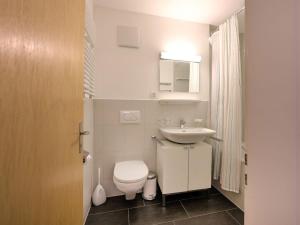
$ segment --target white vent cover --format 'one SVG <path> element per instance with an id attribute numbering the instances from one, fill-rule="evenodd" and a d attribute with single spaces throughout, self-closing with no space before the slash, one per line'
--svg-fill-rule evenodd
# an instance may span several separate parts
<path id="1" fill-rule="evenodd" d="M 135 48 L 139 48 L 140 42 L 140 34 L 139 29 L 138 27 L 124 26 L 117 26 L 117 42 L 118 46 L 122 47 Z"/>

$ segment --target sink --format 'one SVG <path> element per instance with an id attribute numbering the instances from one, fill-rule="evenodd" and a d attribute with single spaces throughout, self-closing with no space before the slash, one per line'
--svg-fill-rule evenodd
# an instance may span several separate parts
<path id="1" fill-rule="evenodd" d="M 174 142 L 182 144 L 188 144 L 195 143 L 199 141 L 202 141 L 207 137 L 214 135 L 216 131 L 206 128 L 160 128 L 160 131 L 163 136 L 167 139 Z"/>

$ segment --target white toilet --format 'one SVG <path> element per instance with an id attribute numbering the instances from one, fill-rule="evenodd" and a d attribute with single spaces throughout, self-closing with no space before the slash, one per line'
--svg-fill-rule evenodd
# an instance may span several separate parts
<path id="1" fill-rule="evenodd" d="M 116 186 L 121 192 L 125 193 L 126 200 L 131 200 L 135 198 L 137 192 L 142 189 L 146 181 L 149 170 L 145 163 L 142 161 L 122 161 L 124 162 L 119 162 L 115 163 L 113 180 Z"/>

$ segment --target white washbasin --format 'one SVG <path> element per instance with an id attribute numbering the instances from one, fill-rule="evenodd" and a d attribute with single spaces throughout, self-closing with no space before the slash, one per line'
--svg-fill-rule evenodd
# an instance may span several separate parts
<path id="1" fill-rule="evenodd" d="M 163 136 L 167 139 L 174 142 L 184 144 L 195 143 L 199 141 L 202 141 L 207 137 L 214 135 L 216 131 L 206 128 L 160 128 L 160 131 Z"/>

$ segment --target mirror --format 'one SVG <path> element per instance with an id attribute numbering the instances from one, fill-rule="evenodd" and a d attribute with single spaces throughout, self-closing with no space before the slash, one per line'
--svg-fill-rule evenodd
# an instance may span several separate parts
<path id="1" fill-rule="evenodd" d="M 167 59 L 160 59 L 160 91 L 177 92 L 187 92 L 194 93 L 199 92 L 200 63 L 198 62 L 183 61 Z"/>

